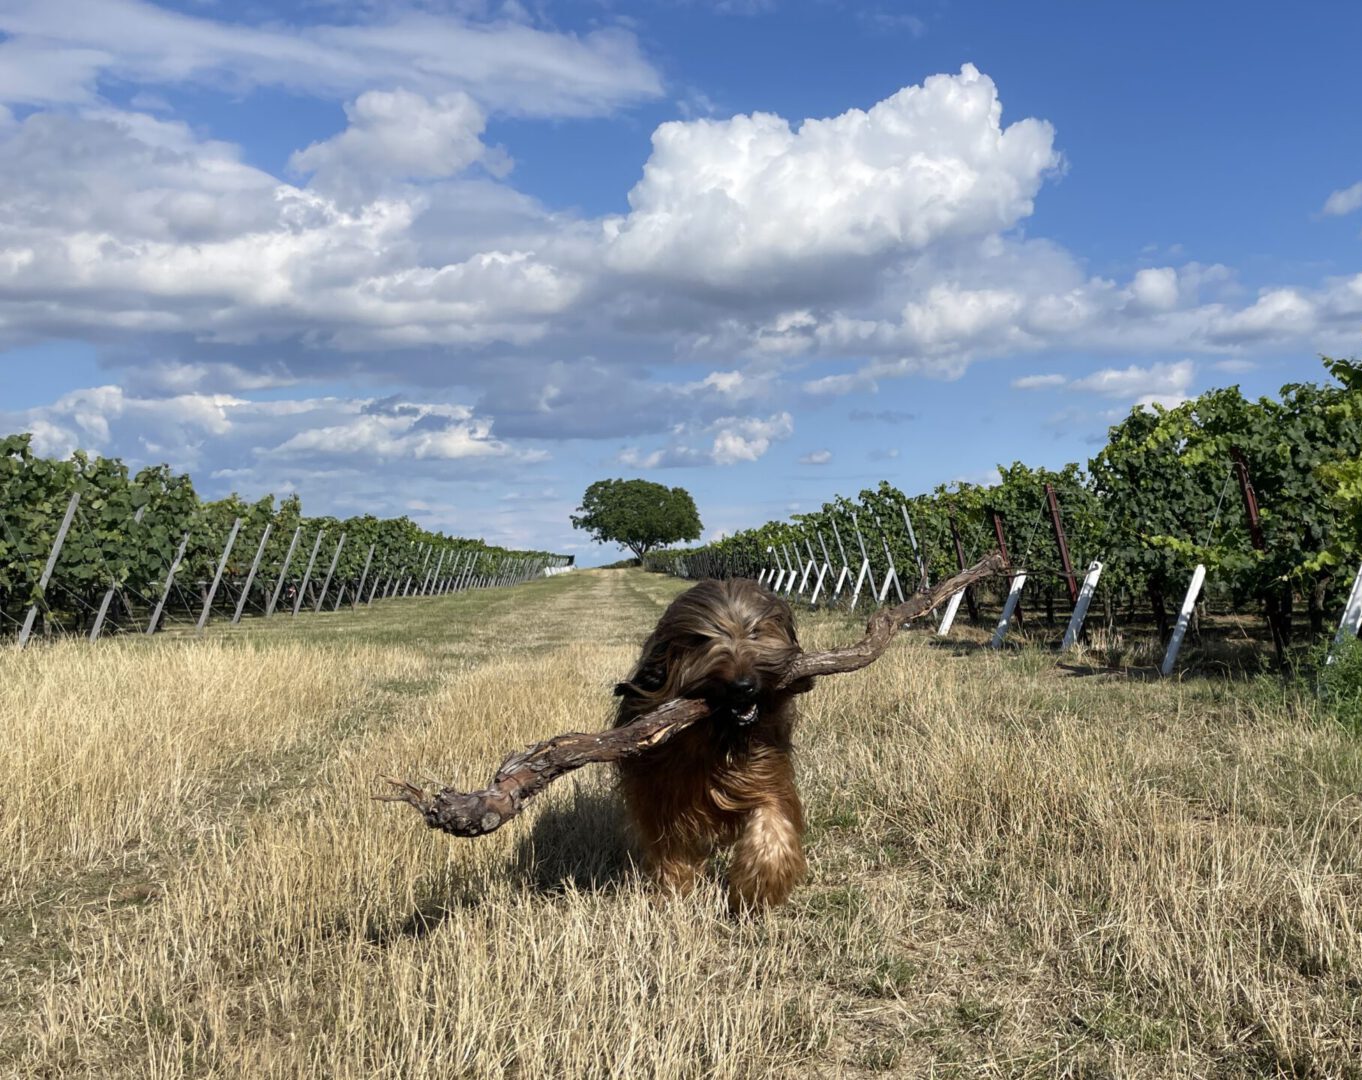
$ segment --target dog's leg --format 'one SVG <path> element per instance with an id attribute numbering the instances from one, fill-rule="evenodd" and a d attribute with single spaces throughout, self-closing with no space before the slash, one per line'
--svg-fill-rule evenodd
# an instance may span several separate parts
<path id="1" fill-rule="evenodd" d="M 735 847 L 730 872 L 729 904 L 732 910 L 739 911 L 762 905 L 778 905 L 784 903 L 807 871 L 800 838 L 803 830 L 802 815 L 798 795 L 791 782 L 787 789 L 778 793 L 779 797 L 763 803 L 748 813 Z"/>
<path id="2" fill-rule="evenodd" d="M 696 838 L 667 835 L 649 842 L 645 840 L 645 864 L 650 875 L 659 888 L 665 892 L 683 896 L 692 892 L 703 873 L 710 849 Z"/>

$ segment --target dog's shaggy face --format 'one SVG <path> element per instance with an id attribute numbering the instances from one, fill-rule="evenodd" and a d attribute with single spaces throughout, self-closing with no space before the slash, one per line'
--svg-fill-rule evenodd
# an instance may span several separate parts
<path id="1" fill-rule="evenodd" d="M 780 688 L 780 681 L 799 652 L 791 610 L 785 601 L 751 580 L 701 581 L 672 602 L 645 643 L 631 678 L 615 687 L 621 701 L 615 723 L 620 726 L 673 698 L 699 698 L 711 705 L 711 716 L 640 758 L 619 763 L 622 789 L 652 876 L 663 888 L 684 893 L 695 885 L 712 850 L 718 845 L 735 845 L 730 867 L 730 904 L 736 909 L 783 903 L 806 870 L 800 840 L 804 823 L 793 770 L 791 736 L 796 717 L 795 696 L 810 684 Z"/>
<path id="2" fill-rule="evenodd" d="M 776 685 L 799 651 L 791 610 L 784 600 L 750 580 L 704 580 L 676 598 L 663 615 L 645 645 L 632 678 L 616 687 L 630 718 L 674 697 L 701 698 L 714 709 L 710 723 L 743 729 L 754 724 L 760 713 L 777 705 Z"/>

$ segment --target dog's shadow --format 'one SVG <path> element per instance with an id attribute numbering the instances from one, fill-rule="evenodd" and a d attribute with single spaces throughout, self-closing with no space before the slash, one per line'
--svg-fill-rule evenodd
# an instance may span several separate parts
<path id="1" fill-rule="evenodd" d="M 546 895 L 560 894 L 569 888 L 594 892 L 614 891 L 638 874 L 634 847 L 626 825 L 623 803 L 614 790 L 576 788 L 567 802 L 555 802 L 538 815 L 531 829 L 517 843 L 514 872 L 534 891 Z"/>
<path id="2" fill-rule="evenodd" d="M 635 852 L 625 823 L 623 805 L 613 790 L 576 790 L 567 802 L 554 802 L 539 813 L 529 831 L 518 840 L 508 871 L 510 877 L 523 883 L 529 891 L 545 896 L 561 895 L 569 889 L 597 893 L 613 893 L 638 876 Z M 393 925 L 369 927 L 366 937 L 371 944 L 384 946 L 403 939 L 425 939 L 458 911 L 481 906 L 484 897 L 454 888 L 424 899 L 408 917 Z"/>

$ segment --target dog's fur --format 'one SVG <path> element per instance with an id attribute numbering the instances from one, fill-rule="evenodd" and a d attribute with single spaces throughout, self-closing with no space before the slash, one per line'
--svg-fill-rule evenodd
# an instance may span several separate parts
<path id="1" fill-rule="evenodd" d="M 672 698 L 700 698 L 711 704 L 712 715 L 684 731 L 663 746 L 619 767 L 624 795 L 651 875 L 665 889 L 685 893 L 692 889 L 717 845 L 735 845 L 730 872 L 730 904 L 735 910 L 784 902 L 806 871 L 801 842 L 804 824 L 793 768 L 791 738 L 796 718 L 795 695 L 808 689 L 808 682 L 778 692 L 774 687 L 799 651 L 790 605 L 755 581 L 705 579 L 672 601 L 647 640 L 631 677 L 614 689 L 621 699 L 615 726 L 621 726 Z"/>

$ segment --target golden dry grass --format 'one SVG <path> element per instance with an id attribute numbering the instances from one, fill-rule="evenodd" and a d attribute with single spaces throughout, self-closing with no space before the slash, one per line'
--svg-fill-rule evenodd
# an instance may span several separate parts
<path id="1" fill-rule="evenodd" d="M 612 686 L 677 582 L 618 571 L 574 574 L 500 593 L 392 602 L 355 614 L 275 621 L 231 637 L 52 648 L 0 658 L 0 841 L 5 859 L 0 1060 L 13 1076 L 545 1077 L 578 1076 L 1361 1076 L 1362 760 L 1356 738 L 1257 684 L 1072 675 L 1042 652 L 996 655 L 910 636 L 866 672 L 825 680 L 806 700 L 800 745 L 812 877 L 787 908 L 751 920 L 728 919 L 718 878 L 688 901 L 657 905 L 636 877 L 605 772 L 564 780 L 503 831 L 471 843 L 430 833 L 407 808 L 369 802 L 377 774 L 396 772 L 477 786 L 506 751 L 556 731 L 604 724 Z M 805 619 L 805 645 L 830 645 L 857 632 L 843 620 Z"/>

